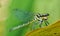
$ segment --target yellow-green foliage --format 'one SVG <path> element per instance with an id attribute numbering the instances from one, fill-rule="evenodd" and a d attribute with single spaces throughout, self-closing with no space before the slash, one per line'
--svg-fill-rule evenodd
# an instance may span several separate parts
<path id="1" fill-rule="evenodd" d="M 33 31 L 26 35 L 27 36 L 60 36 L 60 21 L 59 21 L 55 23 L 46 27 L 38 29 L 34 31 Z"/>

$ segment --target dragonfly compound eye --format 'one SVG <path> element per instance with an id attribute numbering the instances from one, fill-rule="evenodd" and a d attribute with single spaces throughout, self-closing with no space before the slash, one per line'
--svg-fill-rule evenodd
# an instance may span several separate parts
<path id="1" fill-rule="evenodd" d="M 47 16 L 49 16 L 48 12 L 46 15 Z"/>

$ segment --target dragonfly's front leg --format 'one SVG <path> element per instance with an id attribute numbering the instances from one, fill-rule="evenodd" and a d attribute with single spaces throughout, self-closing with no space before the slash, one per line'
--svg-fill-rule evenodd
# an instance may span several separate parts
<path id="1" fill-rule="evenodd" d="M 43 21 L 43 20 L 39 20 L 39 26 L 41 29 Z"/>
<path id="2" fill-rule="evenodd" d="M 44 21 L 46 25 L 47 27 L 49 23 L 47 20 L 46 20 L 44 20 Z"/>

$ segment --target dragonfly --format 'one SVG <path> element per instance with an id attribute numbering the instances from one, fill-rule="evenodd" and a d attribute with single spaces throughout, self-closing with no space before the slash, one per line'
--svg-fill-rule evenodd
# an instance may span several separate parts
<path id="1" fill-rule="evenodd" d="M 36 21 L 39 21 L 39 27 L 43 27 L 42 26 L 43 21 L 47 27 L 49 23 L 48 20 L 47 22 L 49 14 L 48 13 L 44 14 L 43 14 L 38 13 L 34 15 L 34 19 L 33 20 L 28 22 L 21 25 L 19 25 L 8 30 L 10 31 L 10 32 L 21 28 L 27 26 Z M 33 26 L 36 24 L 32 25 Z M 32 29 L 34 29 L 33 27 Z"/>

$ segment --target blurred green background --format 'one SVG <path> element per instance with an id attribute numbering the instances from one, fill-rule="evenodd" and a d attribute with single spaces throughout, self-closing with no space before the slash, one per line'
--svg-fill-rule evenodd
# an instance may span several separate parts
<path id="1" fill-rule="evenodd" d="M 49 19 L 48 19 L 50 24 L 57 20 L 59 20 L 60 16 L 59 18 L 60 8 L 60 4 L 59 6 L 60 2 L 59 4 L 60 0 L 12 0 L 10 5 L 9 8 L 9 14 L 11 14 L 7 17 L 9 17 L 6 22 L 7 23 L 7 36 L 25 36 L 26 33 L 30 27 L 28 26 L 24 27 L 14 31 L 10 32 L 8 30 L 11 28 L 21 24 L 27 23 L 27 22 L 32 20 L 34 16 L 32 16 L 36 13 L 49 13 L 50 14 Z M 21 10 L 23 11 L 20 11 Z M 17 15 L 16 16 L 16 14 L 17 14 Z"/>
<path id="2" fill-rule="evenodd" d="M 49 13 L 50 15 L 48 20 L 50 24 L 60 19 L 60 0 L 8 0 L 10 1 L 9 5 L 7 9 L 8 9 L 8 17 L 7 15 L 8 19 L 5 21 L 4 22 L 6 25 L 6 29 L 5 33 L 6 31 L 6 36 L 25 36 L 26 33 L 29 29 L 30 28 L 29 25 L 14 31 L 10 32 L 8 30 L 13 27 L 17 26 L 21 24 L 27 23 L 29 21 L 33 20 L 35 12 L 36 13 Z M 33 23 L 32 22 L 32 24 L 33 24 Z"/>

